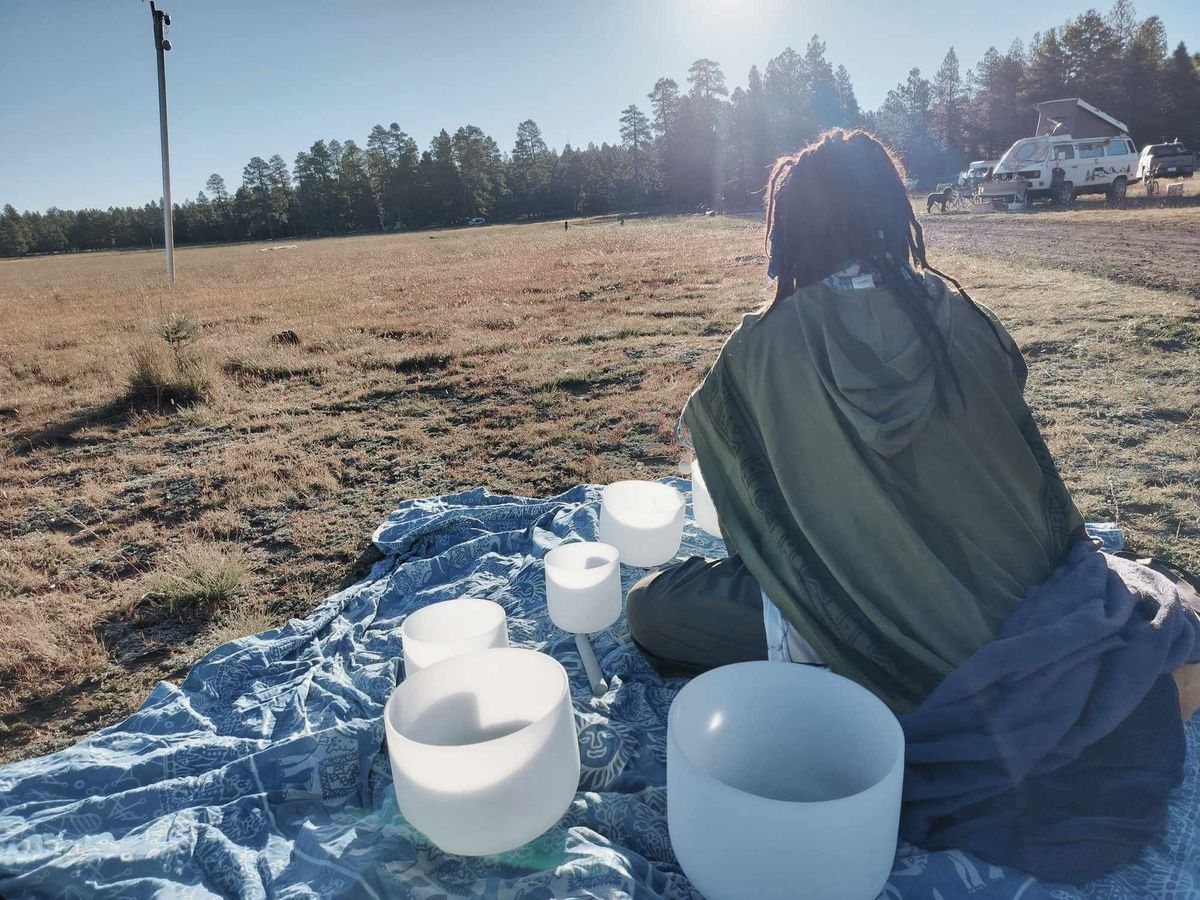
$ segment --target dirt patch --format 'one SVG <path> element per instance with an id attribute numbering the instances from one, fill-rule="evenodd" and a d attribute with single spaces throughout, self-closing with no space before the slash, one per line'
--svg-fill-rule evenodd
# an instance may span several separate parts
<path id="1" fill-rule="evenodd" d="M 1028 267 L 1056 267 L 1145 287 L 1184 293 L 1200 299 L 1200 208 L 1117 211 L 1090 209 L 1056 212 L 1050 210 L 1016 214 L 922 215 L 930 257 L 935 266 L 945 253 L 985 255 Z"/>

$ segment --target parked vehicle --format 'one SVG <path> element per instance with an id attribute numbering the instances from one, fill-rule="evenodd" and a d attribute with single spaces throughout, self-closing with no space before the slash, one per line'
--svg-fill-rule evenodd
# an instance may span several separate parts
<path id="1" fill-rule="evenodd" d="M 970 192 L 974 192 L 974 189 L 991 178 L 999 160 L 980 160 L 969 163 L 968 168 L 959 175 L 958 182 L 959 189 L 965 189 Z"/>
<path id="2" fill-rule="evenodd" d="M 466 224 L 472 227 L 477 226 L 481 226 L 486 224 L 486 218 L 482 217 L 474 217 L 467 220 Z"/>
<path id="3" fill-rule="evenodd" d="M 997 204 L 1026 204 L 1043 199 L 1064 203 L 1083 193 L 1105 193 L 1111 202 L 1123 200 L 1129 183 L 1137 181 L 1138 154 L 1124 124 L 1078 98 L 1037 103 L 1039 122 L 1036 136 L 1019 140 L 1004 154 L 995 169 L 992 180 L 982 186 L 981 197 Z"/>
<path id="4" fill-rule="evenodd" d="M 1189 177 L 1194 173 L 1197 166 L 1196 154 L 1189 150 L 1185 145 L 1177 139 L 1171 143 L 1149 145 L 1143 148 L 1138 164 L 1137 177 L 1141 178 L 1178 177 Z"/>

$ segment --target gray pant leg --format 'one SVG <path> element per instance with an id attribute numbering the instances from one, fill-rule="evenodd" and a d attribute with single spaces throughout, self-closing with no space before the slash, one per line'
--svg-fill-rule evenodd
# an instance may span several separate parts
<path id="1" fill-rule="evenodd" d="M 738 557 L 715 560 L 693 557 L 683 563 L 648 575 L 630 589 L 627 599 L 627 619 L 631 636 L 659 671 L 666 673 L 693 673 L 735 662 L 766 659 L 767 651 L 760 588 Z"/>

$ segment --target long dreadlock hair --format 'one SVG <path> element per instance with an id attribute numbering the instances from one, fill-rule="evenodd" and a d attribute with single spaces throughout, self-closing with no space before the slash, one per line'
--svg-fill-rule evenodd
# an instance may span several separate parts
<path id="1" fill-rule="evenodd" d="M 926 258 L 923 233 L 905 189 L 903 163 L 867 131 L 833 129 L 824 133 L 817 141 L 792 155 L 781 157 L 772 168 L 766 192 L 767 243 L 770 256 L 770 274 L 777 277 L 776 294 L 767 314 L 782 300 L 858 261 L 878 273 L 897 297 L 934 362 L 938 402 L 944 409 L 946 401 L 945 380 L 948 376 L 961 400 L 966 402 L 946 338 L 934 319 L 930 295 L 922 278 L 914 269 L 933 272 L 952 284 L 995 332 L 995 327 L 956 280 L 932 267 Z"/>

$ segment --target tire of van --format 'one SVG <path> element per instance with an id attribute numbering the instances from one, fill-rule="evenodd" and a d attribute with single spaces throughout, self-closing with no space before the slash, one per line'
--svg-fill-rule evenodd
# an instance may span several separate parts
<path id="1" fill-rule="evenodd" d="M 1107 200 L 1110 205 L 1115 205 L 1124 201 L 1126 195 L 1127 185 L 1127 180 L 1125 176 L 1119 176 L 1110 185 L 1107 192 Z"/>

